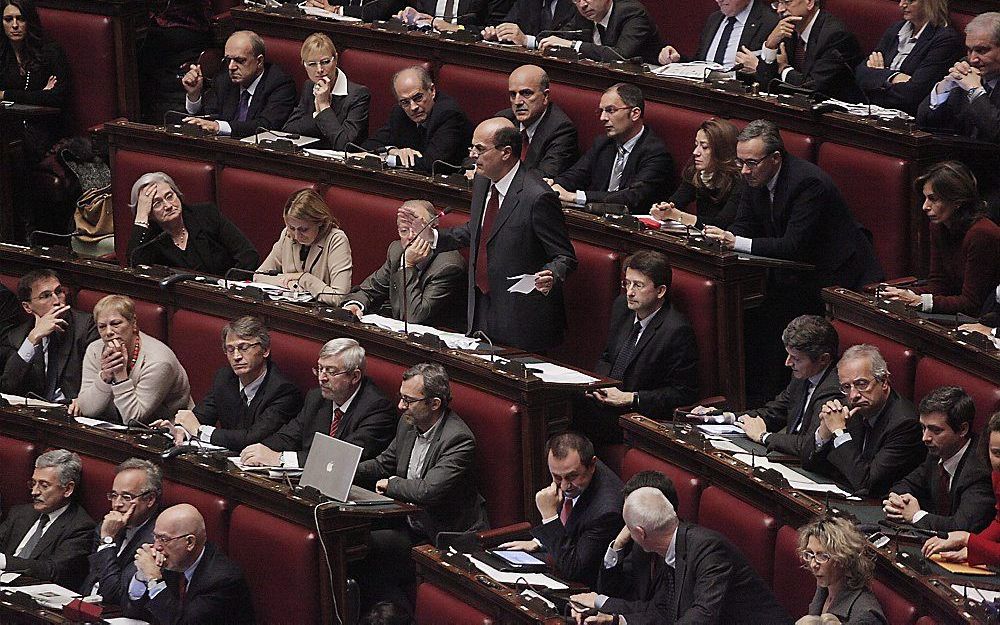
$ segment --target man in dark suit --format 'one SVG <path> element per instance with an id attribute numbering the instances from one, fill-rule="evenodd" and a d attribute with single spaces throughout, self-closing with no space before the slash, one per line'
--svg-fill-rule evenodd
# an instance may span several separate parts
<path id="1" fill-rule="evenodd" d="M 80 482 L 82 463 L 77 454 L 61 449 L 45 452 L 37 458 L 31 480 L 32 503 L 11 508 L 0 527 L 0 569 L 9 572 L 20 572 L 39 581 L 52 582 L 71 589 L 79 588 L 87 572 L 87 560 L 95 523 L 73 497 Z"/>
<path id="2" fill-rule="evenodd" d="M 73 310 L 66 303 L 66 291 L 57 274 L 50 270 L 43 269 L 26 273 L 19 281 L 18 294 L 23 310 L 31 316 L 29 320 L 14 328 L 8 335 L 4 350 L 8 355 L 0 382 L 0 390 L 5 393 L 26 396 L 33 394 L 55 402 L 68 402 L 78 395 L 81 382 L 83 357 L 88 345 L 99 338 L 92 314 Z"/>
<path id="3" fill-rule="evenodd" d="M 538 46 L 543 52 L 552 47 L 572 48 L 588 59 L 604 62 L 612 62 L 640 57 L 644 62 L 655 63 L 663 42 L 657 28 L 643 5 L 635 0 L 577 0 L 576 5 L 581 17 L 581 32 L 571 34 L 567 32 L 550 35 L 537 42 Z"/>
<path id="4" fill-rule="evenodd" d="M 414 238 L 415 232 L 410 231 L 397 217 L 398 241 L 393 241 L 388 248 L 386 262 L 347 295 L 343 307 L 360 317 L 367 312 L 379 314 L 388 303 L 393 318 L 403 320 L 405 311 L 409 323 L 428 324 L 435 327 L 465 328 L 466 278 L 466 263 L 458 251 L 436 252 L 426 240 Z M 432 203 L 425 200 L 407 200 L 400 208 L 414 211 L 422 219 L 428 222 L 438 215 Z"/>
<path id="5" fill-rule="evenodd" d="M 368 88 L 350 81 L 342 69 L 338 68 L 338 53 L 331 39 L 324 33 L 313 33 L 302 43 L 301 56 L 309 79 L 304 83 L 300 101 L 283 127 L 283 131 L 321 139 L 321 143 L 312 147 L 324 147 L 336 150 L 346 150 L 349 144 L 359 144 L 367 138 L 369 113 L 370 95 Z"/>
<path id="6" fill-rule="evenodd" d="M 153 542 L 153 531 L 162 496 L 162 471 L 158 466 L 147 460 L 131 458 L 118 465 L 109 497 L 111 508 L 97 528 L 94 538 L 94 544 L 89 557 L 89 572 L 80 592 L 85 595 L 100 594 L 104 603 L 122 605 L 126 602 L 129 583 L 136 571 L 134 563 L 136 551 L 144 544 Z"/>
<path id="7" fill-rule="evenodd" d="M 270 358 L 270 334 L 260 318 L 245 316 L 228 323 L 222 329 L 222 341 L 229 365 L 218 370 L 209 393 L 191 410 L 179 410 L 173 422 L 159 422 L 152 425 L 173 428 L 175 441 L 178 445 L 196 436 L 200 440 L 238 452 L 271 436 L 298 414 L 302 407 L 302 395 L 298 388 L 284 376 Z"/>
<path id="8" fill-rule="evenodd" d="M 241 451 L 241 461 L 248 465 L 296 467 L 304 467 L 316 432 L 320 432 L 363 448 L 362 459 L 373 458 L 384 450 L 391 441 L 396 428 L 397 416 L 391 403 L 365 373 L 365 351 L 354 339 L 341 338 L 328 341 L 320 350 L 317 365 L 313 370 L 318 379 L 319 388 L 311 390 L 306 396 L 304 405 L 298 415 L 262 442 L 250 445 Z"/>
<path id="9" fill-rule="evenodd" d="M 977 436 L 971 431 L 976 411 L 973 399 L 958 386 L 942 386 L 932 391 L 921 400 L 918 409 L 923 438 L 929 452 L 924 462 L 903 479 L 894 485 L 883 505 L 888 520 L 930 530 L 980 532 L 992 521 L 996 501 L 992 491 L 991 468 L 977 448 Z"/>
<path id="10" fill-rule="evenodd" d="M 489 0 L 349 0 L 341 5 L 327 0 L 307 0 L 310 6 L 325 9 L 337 14 L 361 19 L 366 22 L 386 20 L 394 16 L 410 25 L 421 26 L 428 26 L 439 31 L 455 30 L 458 24 L 471 29 L 478 29 L 487 24 L 491 8 Z"/>
<path id="11" fill-rule="evenodd" d="M 923 462 L 927 449 L 921 442 L 920 425 L 913 405 L 891 388 L 888 367 L 876 347 L 863 344 L 846 349 L 838 364 L 838 374 L 845 403 L 837 399 L 827 402 L 821 410 L 813 444 L 804 446 L 802 457 L 803 467 L 846 483 L 850 491 L 861 496 L 882 497 L 888 493 L 890 487 Z"/>
<path id="12" fill-rule="evenodd" d="M 598 616 L 588 618 L 586 622 L 611 622 L 611 615 L 620 615 L 628 625 L 658 625 L 664 623 L 702 623 L 706 625 L 791 625 L 794 621 L 780 605 L 768 586 L 753 569 L 739 550 L 720 534 L 692 524 L 679 522 L 674 507 L 661 491 L 651 487 L 642 487 L 629 494 L 625 501 L 623 516 L 635 546 L 653 554 L 654 571 L 649 572 L 652 580 L 641 593 L 628 600 L 589 593 L 575 595 L 570 598 L 581 605 L 599 610 Z"/>
<path id="13" fill-rule="evenodd" d="M 198 117 L 186 117 L 184 121 L 198 126 L 208 133 L 241 138 L 253 135 L 261 128 L 278 129 L 283 127 L 296 103 L 296 89 L 292 78 L 279 66 L 265 62 L 265 46 L 262 39 L 251 31 L 236 31 L 225 43 L 226 68 L 216 76 L 210 88 L 204 93 L 204 78 L 199 65 L 192 65 L 181 81 L 187 94 L 185 103 L 187 112 L 193 115 L 203 113 L 217 119 L 205 119 Z"/>
<path id="14" fill-rule="evenodd" d="M 766 39 L 758 60 L 755 52 L 745 47 L 736 55 L 736 60 L 749 70 L 756 71 L 757 81 L 766 87 L 775 78 L 796 86 L 817 91 L 827 96 L 851 102 L 860 102 L 864 98 L 854 79 L 853 69 L 863 59 L 860 46 L 856 38 L 840 20 L 821 8 L 822 0 L 792 0 L 778 4 L 778 14 L 781 18 Z"/>
<path id="15" fill-rule="evenodd" d="M 804 447 L 813 444 L 813 433 L 818 424 L 818 413 L 827 402 L 841 397 L 840 384 L 836 366 L 839 338 L 836 329 L 824 316 L 802 315 L 792 320 L 782 333 L 782 342 L 787 355 L 785 365 L 791 370 L 792 379 L 781 393 L 761 408 L 748 411 L 736 419 L 750 439 L 765 446 L 768 451 L 800 457 Z"/>
<path id="16" fill-rule="evenodd" d="M 596 582 L 601 560 L 608 544 L 622 525 L 621 513 L 623 485 L 619 477 L 595 456 L 593 442 L 574 432 L 565 432 L 550 438 L 546 445 L 547 464 L 554 482 L 536 494 L 535 502 L 543 523 L 531 530 L 534 540 L 514 541 L 501 544 L 498 548 L 530 552 L 545 551 L 563 578 L 593 586 Z"/>
<path id="17" fill-rule="evenodd" d="M 967 60 L 958 61 L 920 104 L 917 115 L 917 122 L 921 127 L 929 129 L 946 129 L 970 138 L 991 142 L 1000 142 L 1000 90 L 996 87 L 1000 79 L 1000 12 L 987 12 L 976 16 L 965 28 L 965 45 L 968 53 Z"/>
<path id="18" fill-rule="evenodd" d="M 422 236 L 435 243 L 439 251 L 469 247 L 467 334 L 483 330 L 494 342 L 536 352 L 550 349 L 561 344 L 566 323 L 561 285 L 577 263 L 557 199 L 537 173 L 523 167 L 520 162 L 520 135 L 508 119 L 492 118 L 481 123 L 474 132 L 472 153 L 476 161 L 476 177 L 473 183 L 470 221 L 460 226 L 433 232 L 428 228 Z M 535 275 L 534 290 L 530 294 L 508 293 L 509 276 Z M 425 223 L 410 211 L 400 211 L 410 228 L 418 231 Z"/>
<path id="19" fill-rule="evenodd" d="M 581 31 L 583 18 L 577 10 L 572 0 L 549 0 L 542 2 L 535 0 L 516 0 L 498 26 L 485 28 L 482 32 L 483 39 L 490 41 L 504 41 L 532 49 L 537 48 L 537 35 L 557 34 L 561 31 Z"/>
<path id="20" fill-rule="evenodd" d="M 634 85 L 618 83 L 602 93 L 598 111 L 606 135 L 596 138 L 591 148 L 569 169 L 552 180 L 551 184 L 562 202 L 581 207 L 592 202 L 616 204 L 624 204 L 630 212 L 639 214 L 648 213 L 653 204 L 669 197 L 676 185 L 673 162 L 662 140 L 643 123 L 644 99 L 641 90 Z"/>
<path id="21" fill-rule="evenodd" d="M 710 14 L 702 31 L 698 49 L 692 60 L 714 62 L 729 68 L 736 63 L 736 55 L 742 47 L 756 52 L 762 48 L 765 40 L 777 24 L 778 17 L 765 0 L 716 0 L 719 10 Z M 684 55 L 671 45 L 667 45 L 660 52 L 658 56 L 659 63 L 665 65 L 685 60 Z"/>
<path id="22" fill-rule="evenodd" d="M 511 108 L 497 113 L 497 117 L 505 117 L 516 125 L 521 134 L 521 159 L 524 166 L 536 170 L 544 177 L 555 177 L 570 167 L 578 157 L 578 140 L 576 127 L 560 107 L 549 99 L 549 77 L 542 68 L 534 65 L 524 65 L 513 71 L 509 77 L 508 84 Z"/>
<path id="23" fill-rule="evenodd" d="M 451 395 L 449 378 L 443 367 L 435 363 L 424 363 L 413 366 L 403 373 L 398 407 L 402 415 L 394 438 L 388 448 L 377 457 L 361 462 L 354 477 L 356 483 L 392 498 L 420 506 L 420 511 L 409 516 L 404 525 L 372 531 L 367 557 L 358 569 L 364 606 L 387 598 L 405 606 L 409 604 L 404 588 L 414 580 L 414 571 L 409 552 L 414 545 L 435 541 L 439 532 L 471 532 L 483 530 L 488 526 L 484 500 L 477 491 L 475 470 L 476 440 L 470 429 L 449 406 Z"/>
<path id="24" fill-rule="evenodd" d="M 465 157 L 469 139 L 470 121 L 450 96 L 437 92 L 429 73 L 418 65 L 398 71 L 392 78 L 392 88 L 398 104 L 390 111 L 389 121 L 376 134 L 363 144 L 365 149 L 376 150 L 387 149 L 386 161 L 389 166 L 410 168 L 423 173 L 431 173 L 435 160 L 460 165 Z"/>
<path id="25" fill-rule="evenodd" d="M 163 624 L 178 623 L 205 625 L 220 623 L 235 625 L 254 625 L 253 606 L 249 588 L 240 568 L 226 557 L 215 545 L 207 542 L 204 518 L 195 507 L 188 504 L 179 504 L 164 510 L 156 519 L 152 543 L 144 543 L 135 554 L 135 573 L 129 582 L 125 612 L 126 616 Z"/>
<path id="26" fill-rule="evenodd" d="M 658 252 L 646 250 L 635 253 L 626 259 L 623 286 L 625 293 L 614 302 L 607 345 L 595 368 L 597 374 L 623 381 L 618 387 L 604 388 L 588 393 L 588 398 L 574 404 L 574 426 L 597 442 L 621 443 L 622 432 L 618 424 L 618 417 L 625 412 L 637 412 L 658 420 L 670 420 L 676 407 L 689 404 L 696 399 L 698 390 L 697 349 L 694 332 L 685 316 L 670 301 L 669 295 L 672 273 L 667 257 Z"/>

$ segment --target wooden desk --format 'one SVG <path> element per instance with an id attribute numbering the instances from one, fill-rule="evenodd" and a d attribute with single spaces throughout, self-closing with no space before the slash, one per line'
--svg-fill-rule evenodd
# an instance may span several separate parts
<path id="1" fill-rule="evenodd" d="M 22 139 L 22 121 L 60 115 L 60 108 L 20 104 L 0 106 L 0 241 L 12 240 L 14 224 L 14 194 L 15 154 Z"/>

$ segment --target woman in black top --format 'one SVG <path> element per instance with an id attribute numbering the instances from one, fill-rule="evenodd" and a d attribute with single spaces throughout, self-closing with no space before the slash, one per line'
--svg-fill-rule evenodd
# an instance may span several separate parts
<path id="1" fill-rule="evenodd" d="M 260 264 L 259 254 L 244 234 L 211 203 L 188 205 L 182 204 L 183 196 L 174 181 L 162 171 L 143 174 L 133 185 L 130 204 L 135 214 L 128 254 L 129 265 L 144 264 L 157 264 L 186 269 L 222 276 L 232 267 L 253 270 Z"/>
<path id="2" fill-rule="evenodd" d="M 696 134 L 692 156 L 682 175 L 682 181 L 668 202 L 662 202 L 653 206 L 651 212 L 654 217 L 663 221 L 670 220 L 699 228 L 709 225 L 727 228 L 735 218 L 740 196 L 746 186 L 735 163 L 737 128 L 728 121 L 713 118 L 702 123 Z M 682 211 L 695 201 L 697 215 Z"/>
<path id="3" fill-rule="evenodd" d="M 0 41 L 0 100 L 12 101 L 17 103 L 62 108 L 65 104 L 70 91 L 71 82 L 68 63 L 60 46 L 46 37 L 37 12 L 31 0 L 1 0 L 4 36 Z M 24 128 L 24 143 L 25 157 L 32 163 L 37 163 L 60 136 L 62 129 L 60 115 L 26 122 Z"/>

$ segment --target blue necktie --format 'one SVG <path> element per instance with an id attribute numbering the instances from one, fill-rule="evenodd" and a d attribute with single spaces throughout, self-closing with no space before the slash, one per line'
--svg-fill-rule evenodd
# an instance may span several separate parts
<path id="1" fill-rule="evenodd" d="M 250 92 L 246 90 L 242 90 L 236 116 L 236 121 L 244 122 L 247 121 L 250 97 Z"/>

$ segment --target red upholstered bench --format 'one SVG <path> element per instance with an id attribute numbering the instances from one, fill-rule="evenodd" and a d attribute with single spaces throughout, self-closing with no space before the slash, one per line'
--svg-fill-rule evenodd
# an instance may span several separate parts
<path id="1" fill-rule="evenodd" d="M 700 124 L 714 116 L 708 113 L 678 107 L 656 102 L 647 102 L 645 109 L 645 120 L 650 127 L 665 143 L 674 163 L 675 175 L 678 179 L 685 166 L 690 159 L 694 144 L 694 139 Z"/>
<path id="2" fill-rule="evenodd" d="M 717 296 L 716 285 L 713 280 L 674 267 L 671 291 L 671 301 L 686 316 L 694 331 L 698 350 L 698 366 L 699 394 L 703 397 L 714 395 L 719 391 L 718 369 L 719 365 L 718 325 L 720 322 L 717 311 Z"/>
<path id="3" fill-rule="evenodd" d="M 371 93 L 371 99 L 369 113 L 369 135 L 374 135 L 388 120 L 390 111 L 396 102 L 391 86 L 391 79 L 394 73 L 409 66 L 420 65 L 429 71 L 432 65 L 428 61 L 389 54 L 362 50 L 342 50 L 339 65 L 353 82 L 367 86 Z"/>
<path id="4" fill-rule="evenodd" d="M 825 3 L 824 9 L 840 19 L 847 25 L 849 31 L 855 34 L 859 41 L 864 59 L 873 50 L 884 32 L 890 25 L 902 18 L 897 4 L 888 0 L 830 0 Z"/>
<path id="5" fill-rule="evenodd" d="M 123 266 L 129 266 L 127 251 L 133 217 L 129 204 L 131 189 L 136 180 L 142 175 L 149 172 L 162 171 L 173 179 L 183 194 L 185 203 L 190 204 L 215 201 L 215 187 L 214 166 L 210 163 L 180 159 L 126 150 L 112 151 L 112 190 L 115 230 L 115 248 L 119 263 Z"/>
<path id="6" fill-rule="evenodd" d="M 168 480 L 163 481 L 163 506 L 168 507 L 182 503 L 193 505 L 204 517 L 208 539 L 214 543 L 226 553 L 228 547 L 230 502 L 219 495 Z"/>
<path id="7" fill-rule="evenodd" d="M 596 137 L 604 133 L 604 128 L 597 112 L 601 95 L 601 90 L 583 88 L 560 83 L 552 83 L 550 89 L 550 96 L 554 102 L 558 104 L 577 127 L 579 146 L 582 154 L 590 149 Z"/>
<path id="8" fill-rule="evenodd" d="M 710 486 L 702 492 L 699 505 L 698 524 L 723 534 L 746 556 L 749 562 L 767 583 L 772 582 L 774 550 L 777 528 L 777 522 L 773 516 L 754 507 L 716 486 Z"/>
<path id="9" fill-rule="evenodd" d="M 775 545 L 774 562 L 774 593 L 780 603 L 791 615 L 798 616 L 806 614 L 816 588 L 814 578 L 803 569 L 798 547 L 798 538 L 796 528 L 785 524 L 778 531 Z"/>
<path id="10" fill-rule="evenodd" d="M 283 209 L 289 197 L 295 192 L 305 188 L 315 188 L 314 183 L 229 166 L 218 174 L 218 202 L 221 212 L 241 230 L 260 253 L 262 260 L 269 253 L 284 227 Z"/>
<path id="11" fill-rule="evenodd" d="M 617 252 L 580 241 L 572 241 L 579 264 L 577 269 L 569 275 L 564 288 L 564 297 L 567 320 L 566 337 L 563 344 L 553 352 L 552 357 L 588 370 L 593 369 L 605 346 L 609 329 L 612 304 L 620 292 L 621 260 Z"/>
<path id="12" fill-rule="evenodd" d="M 353 264 L 353 284 L 359 284 L 385 262 L 388 245 L 398 238 L 396 227 L 396 215 L 398 207 L 402 204 L 402 200 L 340 187 L 331 187 L 325 194 L 324 198 L 350 241 Z"/>
<path id="13" fill-rule="evenodd" d="M 287 39 L 268 36 L 262 36 L 265 42 L 265 59 L 269 62 L 279 65 L 284 71 L 293 77 L 299 94 L 305 81 L 308 77 L 301 59 L 301 41 Z"/>
<path id="14" fill-rule="evenodd" d="M 914 382 L 919 356 L 916 351 L 906 346 L 854 325 L 838 320 L 833 320 L 833 324 L 839 335 L 841 353 L 851 346 L 865 343 L 875 345 L 886 360 L 891 376 L 891 384 L 896 391 L 916 404 L 923 396 L 914 396 Z"/>
<path id="15" fill-rule="evenodd" d="M 697 523 L 701 495 L 706 483 L 701 478 L 664 460 L 651 455 L 644 451 L 634 448 L 626 450 L 622 464 L 621 479 L 626 482 L 637 473 L 647 470 L 659 471 L 671 479 L 678 493 L 678 508 L 677 513 L 680 518 L 688 522 Z"/>
<path id="16" fill-rule="evenodd" d="M 5 468 L 0 474 L 0 499 L 5 511 L 15 505 L 31 503 L 30 489 L 28 485 L 34 469 L 34 463 L 37 453 L 35 445 L 30 442 L 4 436 L 0 436 L 0 460 Z"/>
<path id="17" fill-rule="evenodd" d="M 783 129 L 780 133 L 787 151 L 791 154 L 797 157 L 814 162 L 816 158 L 816 152 L 818 141 L 814 136 Z M 741 130 L 749 123 L 747 120 L 737 119 L 731 119 L 730 121 Z"/>
<path id="18" fill-rule="evenodd" d="M 439 70 L 436 85 L 439 90 L 456 99 L 459 105 L 474 125 L 486 119 L 493 117 L 497 112 L 510 107 L 510 101 L 508 95 L 508 75 L 500 72 L 458 65 L 443 65 Z"/>
<path id="19" fill-rule="evenodd" d="M 914 625 L 917 615 L 917 606 L 888 586 L 876 579 L 872 581 L 871 588 L 879 602 L 888 621 L 893 625 Z"/>
<path id="20" fill-rule="evenodd" d="M 956 385 L 962 387 L 972 398 L 976 406 L 976 416 L 973 426 L 973 431 L 983 431 L 991 415 L 1000 409 L 1000 387 L 995 383 L 930 356 L 923 356 L 917 364 L 914 388 L 914 397 L 920 399 L 935 388 L 944 385 Z"/>
<path id="21" fill-rule="evenodd" d="M 430 583 L 421 583 L 416 589 L 415 616 L 417 625 L 491 625 L 494 621 L 486 614 L 468 605 L 462 600 Z"/>

